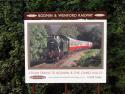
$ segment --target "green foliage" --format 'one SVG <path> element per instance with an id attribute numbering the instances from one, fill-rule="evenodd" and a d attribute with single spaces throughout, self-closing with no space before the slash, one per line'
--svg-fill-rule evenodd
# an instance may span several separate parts
<path id="1" fill-rule="evenodd" d="M 68 25 L 70 24 L 66 25 L 62 25 L 58 32 L 56 33 L 58 34 L 68 36 L 72 38 L 77 38 L 77 37 L 79 34 L 77 27 L 73 25 Z"/>
<path id="2" fill-rule="evenodd" d="M 47 47 L 47 38 L 48 36 L 47 31 L 44 25 L 37 24 L 33 25 L 35 24 L 29 24 L 29 33 L 31 37 L 30 38 L 30 46 L 31 46 L 30 50 L 31 56 L 31 60 L 35 60 L 33 59 L 39 60 L 41 55 L 43 51 L 44 50 L 42 49 Z"/>
<path id="3" fill-rule="evenodd" d="M 107 83 L 105 84 L 101 84 L 101 90 L 102 88 L 101 94 L 124 94 L 125 92 L 124 87 L 125 89 L 125 74 L 124 76 L 125 70 L 125 49 L 124 51 L 125 43 L 125 14 L 124 16 L 125 11 L 124 4 L 122 4 L 123 0 L 23 0 L 25 1 L 17 0 L 14 1 L 10 0 L 6 1 L 2 0 L 4 1 L 0 1 L 0 52 L 0 94 L 31 94 L 31 84 L 25 84 L 24 79 L 24 39 L 23 34 L 24 36 L 23 25 L 23 13 L 27 11 L 27 12 L 34 11 L 78 11 L 92 10 L 90 11 L 104 10 L 108 12 L 108 50 L 107 48 L 108 55 L 107 60 L 108 64 L 107 65 L 108 69 L 107 74 Z M 38 87 L 36 94 L 39 94 L 41 91 L 41 94 L 52 94 L 52 92 L 54 92 L 53 94 L 59 94 L 63 92 L 64 90 L 64 85 L 60 84 L 59 85 L 55 84 L 44 84 L 43 87 L 37 83 L 36 87 Z M 95 92 L 95 84 L 69 84 L 70 90 L 73 90 L 73 94 L 94 94 Z"/>
<path id="4" fill-rule="evenodd" d="M 100 49 L 91 49 L 87 51 L 84 53 L 84 57 L 83 55 L 79 61 L 79 65 L 82 66 L 87 66 L 91 65 L 98 66 L 101 62 L 101 56 L 102 54 Z"/>
<path id="5" fill-rule="evenodd" d="M 86 9 L 95 10 L 102 7 L 104 3 L 105 0 L 88 0 L 88 1 L 85 5 L 85 7 Z"/>

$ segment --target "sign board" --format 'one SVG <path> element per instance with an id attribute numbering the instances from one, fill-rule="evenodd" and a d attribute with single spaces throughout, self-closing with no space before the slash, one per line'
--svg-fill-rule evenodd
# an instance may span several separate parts
<path id="1" fill-rule="evenodd" d="M 24 23 L 25 29 L 24 27 L 25 35 L 25 82 L 28 83 L 106 83 L 106 56 L 107 32 L 107 28 L 106 13 L 104 12 L 84 12 L 80 13 L 58 12 L 28 12 L 30 13 L 25 13 L 24 18 L 25 18 Z"/>

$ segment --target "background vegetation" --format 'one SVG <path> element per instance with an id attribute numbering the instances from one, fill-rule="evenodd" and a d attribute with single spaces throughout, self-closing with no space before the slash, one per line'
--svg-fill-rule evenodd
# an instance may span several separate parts
<path id="1" fill-rule="evenodd" d="M 0 94 L 31 94 L 31 84 L 25 84 L 24 79 L 24 37 L 23 16 L 24 12 L 29 11 L 27 12 L 34 11 L 81 11 L 92 10 L 90 11 L 104 10 L 108 12 L 108 43 L 107 48 L 108 52 L 107 63 L 107 83 L 105 84 L 101 84 L 101 94 L 124 94 L 125 92 L 125 6 L 125 1 L 123 0 L 23 0 L 25 1 L 19 0 L 8 0 L 4 1 L 0 1 Z M 37 92 L 36 94 L 61 94 L 64 90 L 64 84 L 36 84 Z M 95 94 L 96 90 L 96 84 L 68 84 L 69 91 L 70 90 L 71 90 L 73 94 Z"/>
<path id="2" fill-rule="evenodd" d="M 31 57 L 30 55 L 31 65 L 34 65 L 36 63 L 40 63 L 42 60 L 42 54 L 45 47 L 46 49 L 47 45 L 47 36 L 48 38 L 47 30 L 45 26 L 46 25 L 40 24 L 28 24 L 28 28 L 30 37 L 29 36 L 30 43 L 29 41 L 30 44 L 29 49 L 30 47 L 30 51 Z"/>
<path id="3" fill-rule="evenodd" d="M 89 66 L 99 66 L 100 65 L 102 61 L 101 60 L 102 56 L 102 52 L 101 49 L 91 49 L 87 51 L 86 50 L 84 57 L 83 55 L 79 61 L 79 65 L 84 67 L 84 66 L 88 67 Z M 101 67 L 102 69 L 102 66 Z"/>
<path id="4" fill-rule="evenodd" d="M 64 24 L 66 25 L 62 25 L 58 32 L 57 33 L 57 34 L 62 35 L 64 35 L 72 38 L 77 39 L 77 36 L 80 34 L 76 25 L 75 27 L 75 24 Z M 67 31 L 68 31 L 68 32 L 67 33 Z"/>

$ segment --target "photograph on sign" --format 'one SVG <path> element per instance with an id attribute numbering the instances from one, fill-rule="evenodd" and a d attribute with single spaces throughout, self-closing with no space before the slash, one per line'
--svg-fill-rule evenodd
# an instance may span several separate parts
<path id="1" fill-rule="evenodd" d="M 69 75 L 69 79 L 67 80 L 62 81 L 62 83 L 66 82 L 70 79 L 73 78 L 73 79 L 79 77 L 80 80 L 80 77 L 86 80 L 88 76 L 82 77 L 86 75 L 87 74 L 81 73 L 84 71 L 89 73 L 87 75 L 91 76 L 92 75 L 94 76 L 99 75 L 97 78 L 103 76 L 105 77 L 106 69 L 106 46 L 105 42 L 106 32 L 105 26 L 106 28 L 106 21 L 104 20 L 26 20 L 25 23 L 25 51 L 26 59 L 25 57 L 26 63 L 25 62 L 26 72 L 26 79 L 36 80 L 35 79 L 39 80 L 34 82 L 38 82 L 42 83 L 43 78 L 44 79 L 43 83 L 53 82 L 58 83 L 60 79 L 64 78 L 68 78 L 68 74 Z M 72 83 L 75 83 L 74 79 L 68 83 L 74 82 Z M 80 81 L 83 82 L 89 82 L 88 80 L 86 81 Z M 93 71 L 98 72 L 94 74 L 93 73 Z M 55 79 L 52 81 L 48 79 L 53 79 L 51 78 Z M 91 78 L 92 81 L 92 78 L 90 76 L 89 80 Z M 102 79 L 106 79 L 106 78 L 99 78 Z M 53 75 L 52 77 L 50 76 Z M 106 81 L 101 81 L 104 82 Z"/>

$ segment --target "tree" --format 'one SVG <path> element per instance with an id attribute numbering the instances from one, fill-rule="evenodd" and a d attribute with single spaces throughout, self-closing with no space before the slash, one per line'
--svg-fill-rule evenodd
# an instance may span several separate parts
<path id="1" fill-rule="evenodd" d="M 92 27 L 90 30 L 85 29 L 87 28 L 86 26 L 83 26 L 83 27 L 82 26 L 78 26 L 78 29 L 80 33 L 79 36 L 76 37 L 80 40 L 84 40 L 84 41 L 91 41 L 93 43 L 93 48 L 101 48 L 102 38 L 103 37 L 103 29 L 102 28 L 100 29 L 97 26 Z M 88 27 L 88 28 L 90 28 Z"/>
<path id="2" fill-rule="evenodd" d="M 43 52 L 43 48 L 46 48 L 47 46 L 47 38 L 48 36 L 47 31 L 45 27 L 45 25 L 39 24 L 29 24 L 29 31 L 28 29 L 30 36 L 30 40 L 29 38 L 30 42 L 30 48 L 31 58 L 30 56 L 31 60 L 31 63 L 36 63 L 41 59 L 41 55 Z"/>
<path id="3" fill-rule="evenodd" d="M 77 38 L 77 37 L 79 34 L 77 27 L 73 24 L 70 24 L 66 25 L 62 25 L 57 33 L 57 34 L 62 35 L 63 35 L 73 38 Z"/>

